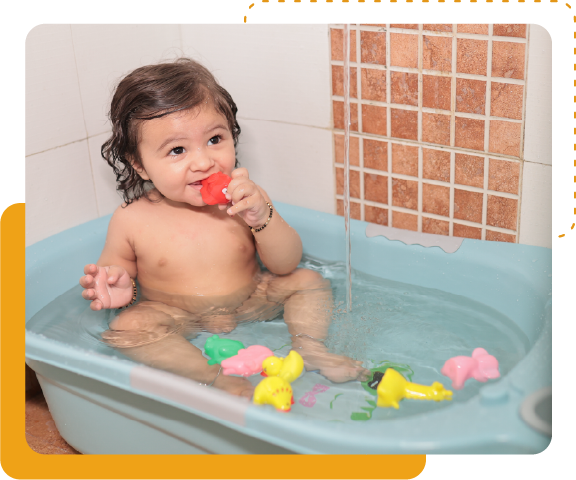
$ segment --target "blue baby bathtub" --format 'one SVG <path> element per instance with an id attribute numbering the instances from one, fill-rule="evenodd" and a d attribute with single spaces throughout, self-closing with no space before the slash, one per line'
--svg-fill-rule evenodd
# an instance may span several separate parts
<path id="1" fill-rule="evenodd" d="M 37 374 L 56 425 L 67 442 L 82 453 L 166 454 L 223 453 L 227 454 L 304 453 L 418 454 L 441 453 L 539 453 L 547 447 L 551 438 L 551 249 L 523 245 L 452 238 L 401 231 L 352 220 L 351 229 L 354 268 L 370 275 L 460 295 L 489 306 L 511 319 L 525 334 L 530 344 L 526 356 L 505 375 L 482 386 L 472 398 L 437 410 L 387 421 L 344 423 L 316 420 L 278 412 L 269 406 L 257 406 L 217 390 L 206 388 L 186 379 L 125 360 L 60 342 L 26 330 L 26 362 Z M 77 284 L 83 266 L 98 257 L 103 246 L 109 217 L 104 217 L 68 230 L 26 248 L 26 322 L 46 305 Z M 277 211 L 302 235 L 305 253 L 329 261 L 344 261 L 344 223 L 341 217 L 276 202 Z"/>

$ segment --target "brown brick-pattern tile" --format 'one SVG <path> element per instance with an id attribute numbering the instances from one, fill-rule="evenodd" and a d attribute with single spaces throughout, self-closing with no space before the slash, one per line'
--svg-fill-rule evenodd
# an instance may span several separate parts
<path id="1" fill-rule="evenodd" d="M 362 105 L 362 128 L 363 132 L 386 136 L 387 134 L 387 108 L 374 105 L 366 105 Z"/>
<path id="2" fill-rule="evenodd" d="M 448 217 L 450 209 L 450 188 L 442 186 L 424 183 L 422 187 L 422 204 L 423 212 L 436 214 Z"/>
<path id="3" fill-rule="evenodd" d="M 486 82 L 479 80 L 457 78 L 456 83 L 456 111 L 461 112 L 485 115 L 486 93 Z"/>
<path id="4" fill-rule="evenodd" d="M 519 194 L 520 163 L 494 159 L 489 159 L 489 170 L 488 189 L 503 192 L 515 194 Z"/>
<path id="5" fill-rule="evenodd" d="M 418 105 L 418 74 L 414 74 L 403 72 L 391 72 L 390 76 L 391 80 L 391 102 L 394 103 L 411 105 L 416 106 Z"/>
<path id="6" fill-rule="evenodd" d="M 361 198 L 360 191 L 360 173 L 354 170 L 350 170 L 350 197 L 359 199 Z M 337 166 L 336 171 L 336 193 L 343 196 L 344 190 L 344 169 Z"/>
<path id="7" fill-rule="evenodd" d="M 381 32 L 361 31 L 361 61 L 362 63 L 386 65 L 386 32 Z"/>
<path id="8" fill-rule="evenodd" d="M 519 79 L 524 79 L 525 53 L 525 44 L 507 42 L 493 41 L 492 64 L 492 77 L 499 77 Z"/>
<path id="9" fill-rule="evenodd" d="M 391 33 L 390 36 L 391 66 L 409 67 L 416 68 L 418 67 L 418 35 L 397 33 Z"/>
<path id="10" fill-rule="evenodd" d="M 483 188 L 484 182 L 484 158 L 480 157 L 461 154 L 455 154 L 455 184 L 466 185 Z"/>
<path id="11" fill-rule="evenodd" d="M 462 33 L 479 34 L 488 35 L 489 31 L 488 24 L 457 24 L 457 32 Z"/>
<path id="12" fill-rule="evenodd" d="M 391 108 L 391 133 L 392 137 L 402 138 L 406 139 L 417 140 L 418 128 L 418 112 L 416 111 L 397 109 Z"/>
<path id="13" fill-rule="evenodd" d="M 361 71 L 362 98 L 365 99 L 386 102 L 386 72 L 381 70 L 367 69 L 363 68 Z"/>
<path id="14" fill-rule="evenodd" d="M 465 39 L 459 38 L 457 41 L 457 67 L 456 69 L 458 73 L 464 73 L 482 75 L 487 75 L 487 62 L 488 42 L 484 40 Z"/>
<path id="15" fill-rule="evenodd" d="M 369 205 L 365 205 L 365 221 L 378 224 L 387 226 L 389 221 L 388 218 L 388 209 L 381 208 Z"/>
<path id="16" fill-rule="evenodd" d="M 378 170 L 387 171 L 388 169 L 388 146 L 387 142 L 368 139 L 363 139 L 364 159 L 364 167 Z"/>
<path id="17" fill-rule="evenodd" d="M 426 233 L 449 236 L 449 222 L 422 216 L 422 232 Z"/>
<path id="18" fill-rule="evenodd" d="M 423 75 L 423 107 L 446 110 L 450 110 L 451 102 L 451 78 L 433 75 Z"/>
<path id="19" fill-rule="evenodd" d="M 452 58 L 451 54 L 452 48 L 452 39 L 449 37 L 440 37 L 423 35 L 423 69 L 434 70 L 449 72 L 452 70 Z"/>
<path id="20" fill-rule="evenodd" d="M 359 166 L 359 138 L 357 137 L 350 136 L 350 140 L 349 157 L 350 165 Z M 344 135 L 334 134 L 335 159 L 336 163 L 344 163 Z"/>
<path id="21" fill-rule="evenodd" d="M 364 172 L 364 181 L 365 199 L 368 200 L 384 204 L 388 204 L 388 178 L 387 176 L 368 173 Z"/>
<path id="22" fill-rule="evenodd" d="M 426 142 L 444 145 L 450 145 L 450 115 L 426 113 L 422 113 L 422 140 Z"/>
<path id="23" fill-rule="evenodd" d="M 483 194 L 478 192 L 472 192 L 454 188 L 454 218 L 478 223 L 482 223 L 482 216 Z"/>
<path id="24" fill-rule="evenodd" d="M 361 220 L 361 204 L 356 202 L 350 202 L 350 217 L 357 220 Z M 337 215 L 344 216 L 344 205 L 343 200 L 337 199 Z"/>
<path id="25" fill-rule="evenodd" d="M 418 28 L 418 24 L 390 24 L 390 27 L 394 28 L 413 29 L 417 30 Z"/>
<path id="26" fill-rule="evenodd" d="M 521 128 L 521 124 L 497 120 L 490 120 L 489 143 L 489 151 L 491 152 L 514 156 L 520 156 Z"/>
<path id="27" fill-rule="evenodd" d="M 395 178 L 392 179 L 392 203 L 394 206 L 398 206 L 414 210 L 418 210 L 418 182 L 414 181 Z"/>
<path id="28" fill-rule="evenodd" d="M 332 60 L 343 61 L 343 29 L 330 29 L 331 37 L 331 56 Z M 350 61 L 355 62 L 356 60 L 356 31 L 350 31 Z"/>
<path id="29" fill-rule="evenodd" d="M 487 212 L 487 217 L 486 221 L 487 225 L 514 230 L 516 229 L 517 219 L 518 200 L 491 195 L 488 195 Z"/>
<path id="30" fill-rule="evenodd" d="M 486 240 L 492 241 L 496 241 L 512 243 L 516 243 L 516 235 L 508 234 L 500 232 L 489 230 L 487 228 L 486 233 Z"/>
<path id="31" fill-rule="evenodd" d="M 484 126 L 485 122 L 484 120 L 472 119 L 461 117 L 455 117 L 455 146 L 465 148 L 482 151 L 484 150 Z"/>
<path id="32" fill-rule="evenodd" d="M 526 24 L 493 24 L 493 36 L 504 36 L 513 37 L 526 38 Z"/>
<path id="33" fill-rule="evenodd" d="M 521 85 L 508 84 L 506 83 L 492 82 L 491 87 L 491 116 L 502 117 L 520 120 L 522 119 L 523 99 L 524 87 Z"/>
<path id="34" fill-rule="evenodd" d="M 456 223 L 453 223 L 453 236 L 457 237 L 461 237 L 475 239 L 481 240 L 481 228 L 478 228 Z"/>
<path id="35" fill-rule="evenodd" d="M 392 214 L 392 226 L 396 228 L 404 229 L 414 231 L 418 231 L 418 219 L 417 215 L 410 214 L 402 212 L 394 211 Z"/>
<path id="36" fill-rule="evenodd" d="M 344 129 L 344 102 L 333 100 L 333 115 L 334 127 L 338 129 Z M 350 131 L 358 131 L 358 105 L 355 103 L 350 103 Z"/>
<path id="37" fill-rule="evenodd" d="M 448 32 L 452 32 L 452 24 L 423 24 L 423 30 L 428 31 Z"/>
<path id="38" fill-rule="evenodd" d="M 423 151 L 423 178 L 437 180 L 446 182 L 450 182 L 450 153 L 448 152 L 424 148 Z"/>
<path id="39" fill-rule="evenodd" d="M 392 143 L 392 171 L 396 173 L 408 175 L 416 177 L 418 176 L 418 147 L 396 144 Z"/>
<path id="40" fill-rule="evenodd" d="M 344 88 L 343 84 L 344 80 L 343 75 L 343 67 L 336 65 L 332 65 L 332 91 L 333 95 L 344 96 Z M 357 81 L 356 68 L 351 66 L 350 71 L 350 98 L 357 98 Z"/>

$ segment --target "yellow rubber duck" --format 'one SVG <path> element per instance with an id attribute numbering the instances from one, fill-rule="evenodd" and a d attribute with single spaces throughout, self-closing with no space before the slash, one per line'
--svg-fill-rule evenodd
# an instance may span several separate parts
<path id="1" fill-rule="evenodd" d="M 287 412 L 291 411 L 291 406 L 294 402 L 292 389 L 290 385 L 285 379 L 276 376 L 272 376 L 263 379 L 256 387 L 254 393 L 253 402 L 258 405 L 263 404 L 269 404 L 274 406 L 278 411 Z"/>
<path id="2" fill-rule="evenodd" d="M 304 363 L 302 358 L 295 350 L 291 350 L 285 358 L 281 358 L 273 356 L 269 357 L 264 360 L 262 365 L 263 369 L 263 375 L 269 377 L 276 376 L 281 378 L 290 383 L 299 377 L 304 367 Z"/>
<path id="3" fill-rule="evenodd" d="M 387 368 L 385 374 L 377 388 L 378 399 L 377 404 L 378 407 L 390 407 L 399 408 L 399 401 L 405 398 L 440 401 L 452 399 L 452 391 L 446 390 L 440 382 L 435 382 L 430 386 L 421 385 L 407 381 L 402 375 L 392 368 Z"/>

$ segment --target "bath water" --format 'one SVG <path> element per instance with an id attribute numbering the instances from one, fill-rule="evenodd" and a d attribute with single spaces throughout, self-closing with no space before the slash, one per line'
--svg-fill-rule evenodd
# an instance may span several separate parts
<path id="1" fill-rule="evenodd" d="M 527 337 L 509 318 L 490 307 L 462 296 L 379 278 L 352 270 L 354 310 L 346 310 L 347 268 L 344 262 L 328 262 L 305 255 L 300 266 L 318 272 L 331 281 L 335 302 L 333 317 L 326 343 L 330 351 L 361 360 L 369 370 L 381 366 L 394 366 L 412 382 L 428 385 L 437 380 L 454 392 L 453 400 L 440 402 L 411 400 L 402 400 L 399 411 L 392 408 L 375 408 L 376 395 L 357 381 L 335 384 L 316 372 L 307 372 L 293 383 L 295 403 L 290 414 L 337 422 L 377 421 L 415 415 L 466 401 L 475 396 L 484 384 L 470 379 L 461 391 L 453 390 L 449 379 L 439 373 L 445 361 L 456 355 L 470 355 L 475 347 L 482 347 L 499 360 L 501 376 L 506 375 L 526 354 L 530 347 Z M 113 349 L 100 340 L 100 334 L 108 329 L 108 324 L 117 310 L 93 312 L 81 295 L 82 287 L 76 286 L 50 303 L 28 321 L 27 330 L 81 349 L 129 361 L 120 350 Z M 290 335 L 282 317 L 268 321 L 243 323 L 231 332 L 219 336 L 241 341 L 246 346 L 257 344 L 267 346 L 278 356 L 286 356 L 291 349 Z M 202 332 L 190 342 L 202 349 L 211 333 Z M 255 385 L 263 378 L 255 374 L 248 379 Z"/>

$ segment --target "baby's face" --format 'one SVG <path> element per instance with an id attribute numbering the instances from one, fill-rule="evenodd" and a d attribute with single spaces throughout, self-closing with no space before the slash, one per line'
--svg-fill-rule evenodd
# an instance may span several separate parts
<path id="1" fill-rule="evenodd" d="M 144 169 L 138 172 L 146 180 L 152 180 L 156 188 L 168 199 L 196 206 L 205 206 L 200 193 L 201 186 L 200 181 L 217 172 L 222 172 L 230 176 L 235 164 L 235 155 L 234 142 L 226 118 L 209 105 L 194 109 L 180 112 L 144 122 L 141 128 L 139 150 Z"/>

